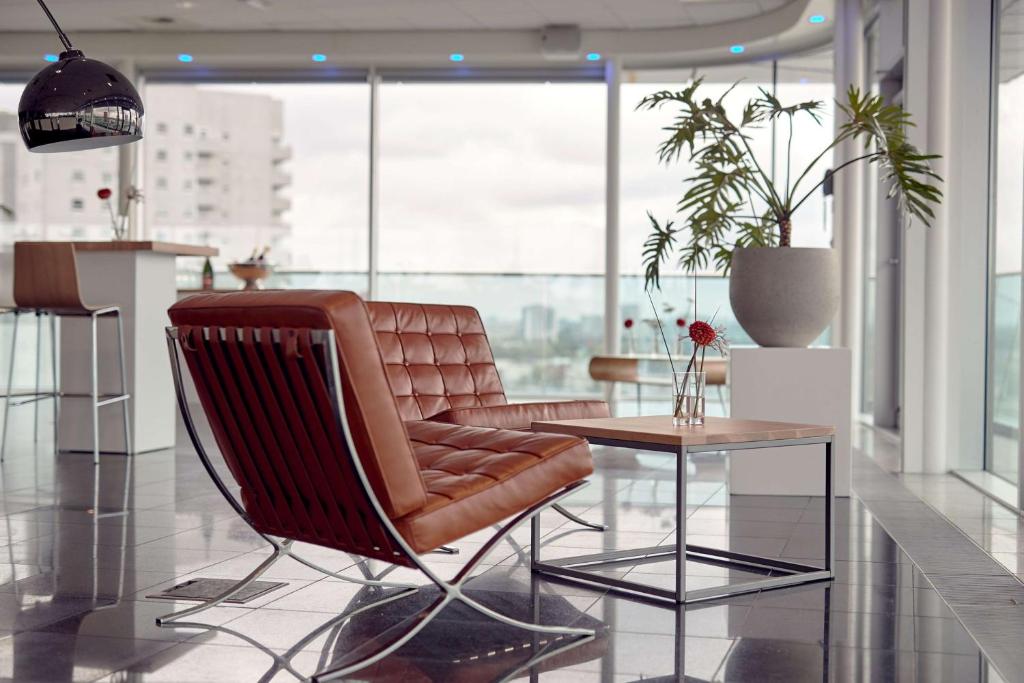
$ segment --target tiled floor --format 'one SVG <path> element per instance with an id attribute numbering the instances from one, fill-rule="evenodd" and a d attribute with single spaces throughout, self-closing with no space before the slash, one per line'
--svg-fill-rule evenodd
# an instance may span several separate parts
<path id="1" fill-rule="evenodd" d="M 131 461 L 110 455 L 96 471 L 87 455 L 65 454 L 55 459 L 47 442 L 33 447 L 27 421 L 13 429 L 14 443 L 0 472 L 0 677 L 21 681 L 269 681 L 301 679 L 329 665 L 348 660 L 383 634 L 392 633 L 432 595 L 427 590 L 344 619 L 339 614 L 378 598 L 378 593 L 322 576 L 288 559 L 265 575 L 288 584 L 245 606 L 217 607 L 194 618 L 203 628 L 157 628 L 154 617 L 192 603 L 171 603 L 146 597 L 188 577 L 243 577 L 268 554 L 261 539 L 238 520 L 208 480 L 182 434 L 178 451 L 144 454 Z M 597 629 L 597 639 L 560 651 L 569 642 L 542 643 L 527 633 L 500 626 L 464 609 L 451 608 L 384 663 L 359 675 L 368 680 L 439 681 L 540 680 L 561 681 L 709 680 L 738 681 L 1000 681 L 971 637 L 914 565 L 856 497 L 838 502 L 838 577 L 836 582 L 768 592 L 682 609 L 650 604 L 578 586 L 532 579 L 522 559 L 529 532 L 524 527 L 490 557 L 468 589 L 483 602 L 519 618 L 578 625 Z M 594 449 L 599 473 L 568 505 L 576 513 L 614 527 L 608 533 L 581 530 L 554 513 L 543 515 L 545 557 L 670 542 L 673 530 L 674 464 L 669 456 Z M 690 461 L 688 528 L 691 542 L 802 560 L 821 558 L 824 512 L 821 498 L 730 497 L 724 486 L 721 456 L 699 456 Z M 715 566 L 688 563 L 690 588 L 751 576 Z M 620 567 L 617 571 L 661 586 L 672 580 L 670 563 Z M 480 533 L 459 544 L 462 556 L 430 555 L 431 566 L 452 572 L 488 534 Z M 302 552 L 333 570 L 354 571 L 348 556 L 309 546 Z M 405 569 L 388 576 L 396 581 L 416 578 Z M 551 654 L 530 670 L 530 659 Z"/>

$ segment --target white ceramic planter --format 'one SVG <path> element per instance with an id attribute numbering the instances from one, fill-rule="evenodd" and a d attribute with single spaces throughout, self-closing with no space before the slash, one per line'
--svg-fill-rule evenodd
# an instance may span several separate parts
<path id="1" fill-rule="evenodd" d="M 755 342 L 764 347 L 808 347 L 826 328 L 838 310 L 840 292 L 839 259 L 833 248 L 738 248 L 734 251 L 730 279 L 730 301 L 737 321 Z"/>

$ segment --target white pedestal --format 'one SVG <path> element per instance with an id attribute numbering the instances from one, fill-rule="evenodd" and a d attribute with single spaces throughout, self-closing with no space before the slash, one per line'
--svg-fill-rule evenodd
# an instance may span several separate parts
<path id="1" fill-rule="evenodd" d="M 849 497 L 851 474 L 851 391 L 852 353 L 846 348 L 735 348 L 730 351 L 730 374 L 731 417 L 831 425 L 837 429 L 833 451 L 836 464 L 835 495 Z M 809 495 L 820 496 L 824 494 L 824 459 L 821 445 L 731 452 L 729 471 L 730 493 L 744 495 Z"/>
<path id="2" fill-rule="evenodd" d="M 91 305 L 113 304 L 120 305 L 124 328 L 130 424 L 134 453 L 174 447 L 175 442 L 175 399 L 164 329 L 168 324 L 167 309 L 176 301 L 175 254 L 141 250 L 107 251 L 80 251 L 77 255 L 80 284 L 84 300 Z M 90 389 L 90 319 L 66 317 L 61 320 L 60 370 L 62 391 L 87 393 Z M 92 451 L 92 426 L 89 399 L 68 398 L 61 401 L 59 440 L 61 450 Z M 113 317 L 101 317 L 98 323 L 99 367 L 99 392 L 113 394 L 119 392 L 119 372 L 115 323 Z M 124 453 L 121 405 L 112 404 L 99 409 L 101 451 Z"/>

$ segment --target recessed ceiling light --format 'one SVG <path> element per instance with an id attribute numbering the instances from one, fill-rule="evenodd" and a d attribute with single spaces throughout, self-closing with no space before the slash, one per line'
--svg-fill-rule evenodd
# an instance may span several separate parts
<path id="1" fill-rule="evenodd" d="M 455 62 L 461 62 L 465 60 L 464 54 L 455 52 L 457 53 L 451 53 L 449 56 L 450 61 Z"/>
<path id="2" fill-rule="evenodd" d="M 182 53 L 177 56 L 178 61 L 185 63 L 189 63 L 193 62 L 193 55 L 185 53 Z"/>
<path id="3" fill-rule="evenodd" d="M 54 54 L 45 54 L 44 56 L 44 60 L 48 62 L 55 62 L 59 61 L 59 59 L 58 55 Z"/>
<path id="4" fill-rule="evenodd" d="M 734 54 L 741 54 L 745 52 L 745 46 L 737 44 L 730 46 L 729 51 Z"/>
<path id="5" fill-rule="evenodd" d="M 586 59 L 589 61 L 599 61 L 602 57 L 600 53 L 595 52 L 591 52 L 586 55 Z"/>
<path id="6" fill-rule="evenodd" d="M 808 19 L 809 23 L 816 24 L 820 24 L 826 22 L 826 17 L 820 14 L 811 15 Z"/>
<path id="7" fill-rule="evenodd" d="M 183 10 L 187 10 L 191 9 L 195 7 L 195 3 L 191 0 L 177 0 L 176 7 Z"/>
<path id="8" fill-rule="evenodd" d="M 311 60 L 315 62 L 325 62 L 327 58 L 325 54 L 319 53 L 315 53 L 311 55 Z"/>

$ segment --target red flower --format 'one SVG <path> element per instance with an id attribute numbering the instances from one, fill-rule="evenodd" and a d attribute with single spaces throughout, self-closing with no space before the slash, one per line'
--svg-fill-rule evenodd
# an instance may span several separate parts
<path id="1" fill-rule="evenodd" d="M 681 328 L 686 327 L 687 322 L 685 319 L 681 318 L 677 318 L 676 322 L 677 326 Z"/>
<path id="2" fill-rule="evenodd" d="M 105 200 L 109 199 L 112 195 L 112 191 L 108 188 L 102 188 L 98 190 L 97 195 L 101 200 Z"/>
<path id="3" fill-rule="evenodd" d="M 634 322 L 631 318 L 627 318 L 624 322 L 624 326 L 626 329 L 630 329 L 634 326 Z"/>
<path id="4" fill-rule="evenodd" d="M 692 341 L 698 346 L 711 346 L 716 340 L 718 335 L 715 329 L 707 323 L 702 321 L 696 321 L 689 326 L 689 335 Z"/>

